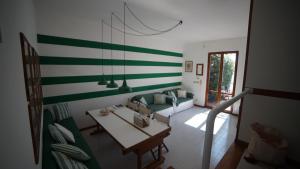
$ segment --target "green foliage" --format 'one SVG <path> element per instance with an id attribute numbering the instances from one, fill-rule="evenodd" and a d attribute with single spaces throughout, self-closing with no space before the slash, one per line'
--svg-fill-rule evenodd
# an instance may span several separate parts
<path id="1" fill-rule="evenodd" d="M 212 56 L 210 62 L 210 73 L 209 90 L 212 90 L 217 91 L 218 87 L 218 82 L 220 69 L 219 64 L 220 66 L 220 57 Z"/>
<path id="2" fill-rule="evenodd" d="M 224 57 L 224 61 L 223 76 L 222 86 L 224 86 L 224 89 L 227 90 L 229 89 L 231 81 L 232 81 L 232 77 L 234 76 L 232 76 L 234 72 L 234 62 L 228 58 L 226 57 Z"/>
<path id="3" fill-rule="evenodd" d="M 212 56 L 210 62 L 210 84 L 209 89 L 212 90 L 217 91 L 218 89 L 218 83 L 220 71 L 220 66 L 221 58 L 219 57 Z M 234 62 L 230 59 L 228 57 L 224 57 L 223 73 L 222 86 L 223 86 L 225 90 L 229 89 L 232 78 L 233 72 L 234 74 Z"/>

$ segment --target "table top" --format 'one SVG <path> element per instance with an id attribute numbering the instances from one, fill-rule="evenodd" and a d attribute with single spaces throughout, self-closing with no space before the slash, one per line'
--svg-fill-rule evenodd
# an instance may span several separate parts
<path id="1" fill-rule="evenodd" d="M 154 136 L 160 133 L 165 130 L 169 129 L 169 126 L 167 124 L 160 122 L 155 119 L 150 119 L 150 123 L 149 126 L 143 128 L 136 126 L 137 127 L 145 133 L 150 136 Z M 122 107 L 118 109 L 114 111 L 114 113 L 127 121 L 134 125 L 134 115 L 136 112 L 126 107 Z"/>
<path id="2" fill-rule="evenodd" d="M 136 112 L 126 107 L 118 107 L 114 106 L 114 112 L 109 114 L 105 116 L 100 115 L 100 111 L 103 109 L 99 109 L 87 111 L 88 114 L 108 132 L 123 148 L 127 149 L 152 137 L 171 128 L 166 124 L 158 121 L 154 119 L 150 119 L 150 123 L 149 126 L 142 128 L 139 127 L 134 124 L 133 119 L 134 115 Z"/>

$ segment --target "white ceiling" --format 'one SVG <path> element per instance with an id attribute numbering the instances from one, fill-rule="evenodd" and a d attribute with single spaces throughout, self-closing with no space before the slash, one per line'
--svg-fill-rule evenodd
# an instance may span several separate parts
<path id="1" fill-rule="evenodd" d="M 171 40 L 179 41 L 182 43 L 189 43 L 193 42 L 231 38 L 240 37 L 245 37 L 247 34 L 248 16 L 249 14 L 250 0 L 128 0 L 128 5 L 139 17 L 143 19 L 145 23 L 159 29 L 164 29 L 176 24 L 178 19 L 184 20 L 182 25 L 171 32 L 159 36 Z M 35 0 L 37 7 L 42 8 L 66 15 L 83 18 L 90 20 L 99 20 L 100 17 L 105 19 L 109 22 L 110 13 L 114 12 L 122 17 L 123 11 L 123 7 L 122 0 Z M 151 32 L 143 27 L 131 17 L 128 12 L 126 15 L 126 22 L 131 26 L 144 32 Z"/>

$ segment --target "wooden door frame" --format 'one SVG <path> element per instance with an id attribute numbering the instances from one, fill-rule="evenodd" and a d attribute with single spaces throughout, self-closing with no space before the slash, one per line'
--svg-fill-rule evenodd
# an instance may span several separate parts
<path id="1" fill-rule="evenodd" d="M 224 55 L 225 54 L 232 53 L 236 53 L 235 71 L 234 74 L 233 88 L 232 97 L 236 96 L 235 95 L 236 86 L 237 72 L 238 65 L 239 51 L 222 51 L 218 52 L 209 52 L 208 55 L 207 73 L 206 83 L 205 100 L 205 107 L 209 108 L 213 108 L 207 105 L 209 85 L 208 86 L 210 75 L 210 56 L 213 54 L 221 54 L 221 59 L 220 74 L 218 82 L 218 100 L 219 102 L 220 93 L 220 91 L 219 93 L 221 87 L 220 82 L 222 82 L 223 69 Z M 224 111 L 224 112 L 232 114 L 233 109 L 230 110 L 232 111 Z"/>

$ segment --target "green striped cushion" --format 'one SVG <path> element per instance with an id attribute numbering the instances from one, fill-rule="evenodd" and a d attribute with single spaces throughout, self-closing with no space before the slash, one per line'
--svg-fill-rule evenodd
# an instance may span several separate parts
<path id="1" fill-rule="evenodd" d="M 67 118 L 71 117 L 68 105 L 67 103 L 60 103 L 53 106 L 53 113 L 54 111 L 56 121 L 60 121 Z"/>
<path id="2" fill-rule="evenodd" d="M 53 109 L 54 106 L 50 107 L 49 106 L 49 110 L 50 110 L 53 121 L 57 121 L 55 114 L 55 111 Z"/>
<path id="3" fill-rule="evenodd" d="M 67 142 L 61 133 L 57 128 L 57 127 L 51 124 L 49 124 L 48 127 L 49 132 L 51 136 L 53 139 L 54 140 L 58 143 L 67 144 Z"/>
<path id="4" fill-rule="evenodd" d="M 88 169 L 84 164 L 78 161 L 74 160 L 59 152 L 53 151 L 51 151 L 51 153 L 55 159 L 60 169 Z"/>
<path id="5" fill-rule="evenodd" d="M 85 161 L 90 159 L 90 156 L 84 152 L 84 151 L 77 147 L 72 145 L 64 144 L 51 144 L 51 146 L 54 150 L 62 153 L 74 159 L 79 160 Z"/>

